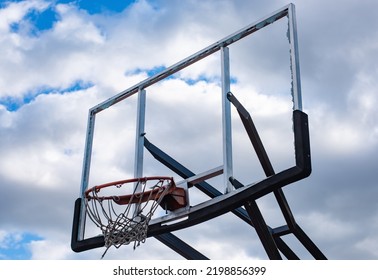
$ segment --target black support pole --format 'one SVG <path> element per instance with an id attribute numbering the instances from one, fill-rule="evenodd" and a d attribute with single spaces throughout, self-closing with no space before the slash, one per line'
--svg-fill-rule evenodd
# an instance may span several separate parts
<path id="1" fill-rule="evenodd" d="M 272 260 L 278 260 L 282 259 L 281 255 L 280 255 L 273 237 L 271 233 L 271 229 L 267 226 L 262 214 L 256 202 L 252 199 L 243 204 L 249 216 L 257 234 L 268 256 Z M 236 189 L 245 186 L 242 184 L 234 178 L 231 178 L 230 180 L 232 184 Z"/>
<path id="2" fill-rule="evenodd" d="M 165 233 L 163 234 L 154 236 L 155 238 L 185 258 L 189 260 L 208 260 L 208 258 L 180 239 L 176 236 L 171 233 Z"/>
<path id="3" fill-rule="evenodd" d="M 274 175 L 275 173 L 273 166 L 266 151 L 250 114 L 238 100 L 230 91 L 227 95 L 227 97 L 237 110 L 241 120 L 258 158 L 266 176 L 268 177 Z M 284 216 L 285 220 L 289 227 L 294 229 L 296 224 L 295 220 L 285 196 L 282 189 L 278 189 L 274 191 L 275 197 Z"/>

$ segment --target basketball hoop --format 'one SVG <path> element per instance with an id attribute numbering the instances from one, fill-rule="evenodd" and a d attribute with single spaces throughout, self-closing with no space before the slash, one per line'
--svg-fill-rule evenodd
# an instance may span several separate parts
<path id="1" fill-rule="evenodd" d="M 93 222 L 101 229 L 104 236 L 106 250 L 102 257 L 106 254 L 107 250 L 112 246 L 118 248 L 123 245 L 134 243 L 134 249 L 146 241 L 147 235 L 148 225 L 152 217 L 159 205 L 165 210 L 173 211 L 180 208 L 185 207 L 187 203 L 185 189 L 176 187 L 172 177 L 146 177 L 112 182 L 90 188 L 85 193 L 85 202 L 88 215 Z M 127 194 L 126 187 L 133 187 L 132 193 Z"/>

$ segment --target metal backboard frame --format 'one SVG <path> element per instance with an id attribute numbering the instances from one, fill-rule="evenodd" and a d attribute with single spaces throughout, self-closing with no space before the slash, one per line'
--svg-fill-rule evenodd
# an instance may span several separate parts
<path id="1" fill-rule="evenodd" d="M 157 160 L 169 167 L 185 179 L 177 185 L 188 186 L 197 186 L 210 196 L 210 200 L 200 204 L 170 213 L 165 216 L 152 220 L 149 229 L 149 236 L 159 236 L 160 240 L 168 242 L 169 238 L 164 238 L 164 234 L 199 223 L 231 211 L 242 212 L 244 216 L 248 216 L 244 211 L 237 208 L 244 205 L 246 210 L 251 210 L 251 202 L 273 191 L 280 200 L 284 215 L 289 224 L 293 219 L 283 194 L 279 192 L 280 188 L 287 184 L 294 182 L 308 176 L 311 171 L 308 140 L 307 116 L 302 112 L 302 105 L 298 47 L 297 31 L 294 4 L 289 4 L 281 9 L 255 22 L 169 67 L 157 74 L 144 80 L 97 105 L 89 110 L 80 194 L 80 198 L 76 201 L 73 234 L 73 248 L 76 252 L 103 246 L 103 241 L 101 237 L 85 238 L 85 225 L 86 215 L 84 199 L 84 193 L 88 189 L 96 115 L 116 104 L 138 93 L 138 102 L 135 147 L 134 177 L 143 177 L 143 169 L 144 149 L 149 150 Z M 296 157 L 296 166 L 287 169 L 277 174 L 266 172 L 268 179 L 253 184 L 241 185 L 233 176 L 233 164 L 231 114 L 231 105 L 235 106 L 242 118 L 248 131 L 248 118 L 243 119 L 242 112 L 243 108 L 234 97 L 231 92 L 230 55 L 228 46 L 285 17 L 288 17 L 288 39 L 289 39 L 293 111 Z M 220 52 L 221 60 L 222 127 L 223 161 L 221 165 L 198 174 L 194 174 L 156 147 L 145 138 L 146 95 L 149 87 L 187 67 L 217 52 Z M 223 175 L 224 193 L 218 193 L 210 187 L 203 185 L 205 180 L 219 175 Z M 264 155 L 263 147 L 255 146 L 256 152 Z M 250 137 L 258 139 L 258 135 L 252 136 L 253 132 L 249 132 Z M 213 206 L 221 204 L 225 206 L 221 209 Z M 269 257 L 274 258 L 274 251 Z M 245 202 L 250 201 L 249 207 Z M 180 221 L 183 217 L 187 221 Z M 193 255 L 199 256 L 196 251 Z M 187 252 L 191 249 L 185 247 Z M 269 163 L 269 159 L 264 160 Z M 179 220 L 176 224 L 174 220 Z"/>

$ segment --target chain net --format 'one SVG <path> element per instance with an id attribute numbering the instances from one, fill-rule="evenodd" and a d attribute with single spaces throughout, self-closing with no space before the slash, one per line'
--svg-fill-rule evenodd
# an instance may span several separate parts
<path id="1" fill-rule="evenodd" d="M 165 195 L 169 192 L 169 188 L 173 186 L 173 182 L 172 178 L 149 178 L 139 178 L 134 184 L 134 191 L 131 195 L 123 196 L 112 195 L 110 196 L 100 196 L 100 189 L 92 188 L 86 195 L 86 207 L 88 215 L 95 225 L 100 228 L 103 234 L 106 249 L 101 258 L 103 258 L 108 250 L 112 246 L 118 248 L 122 245 L 127 245 L 133 242 L 134 249 L 146 241 L 147 235 L 148 225 L 154 213 Z M 122 188 L 128 183 L 122 183 L 114 185 L 118 190 Z M 120 202 L 127 196 L 127 201 Z"/>

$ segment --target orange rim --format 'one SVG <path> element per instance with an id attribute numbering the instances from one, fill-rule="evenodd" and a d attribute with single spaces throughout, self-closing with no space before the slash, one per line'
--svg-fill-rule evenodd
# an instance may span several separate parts
<path id="1" fill-rule="evenodd" d="M 86 199 L 91 200 L 91 199 L 98 200 L 112 200 L 116 203 L 121 205 L 145 202 L 149 200 L 155 200 L 159 199 L 164 189 L 171 185 L 171 187 L 166 194 L 169 194 L 175 191 L 177 188 L 172 177 L 157 176 L 153 177 L 148 177 L 138 178 L 116 181 L 95 186 L 87 190 L 85 194 Z M 167 181 L 168 184 L 160 186 L 148 191 L 118 196 L 104 196 L 100 197 L 91 195 L 92 192 L 98 193 L 102 189 L 114 186 L 117 186 L 129 183 L 142 182 L 152 181 L 151 180 Z"/>

